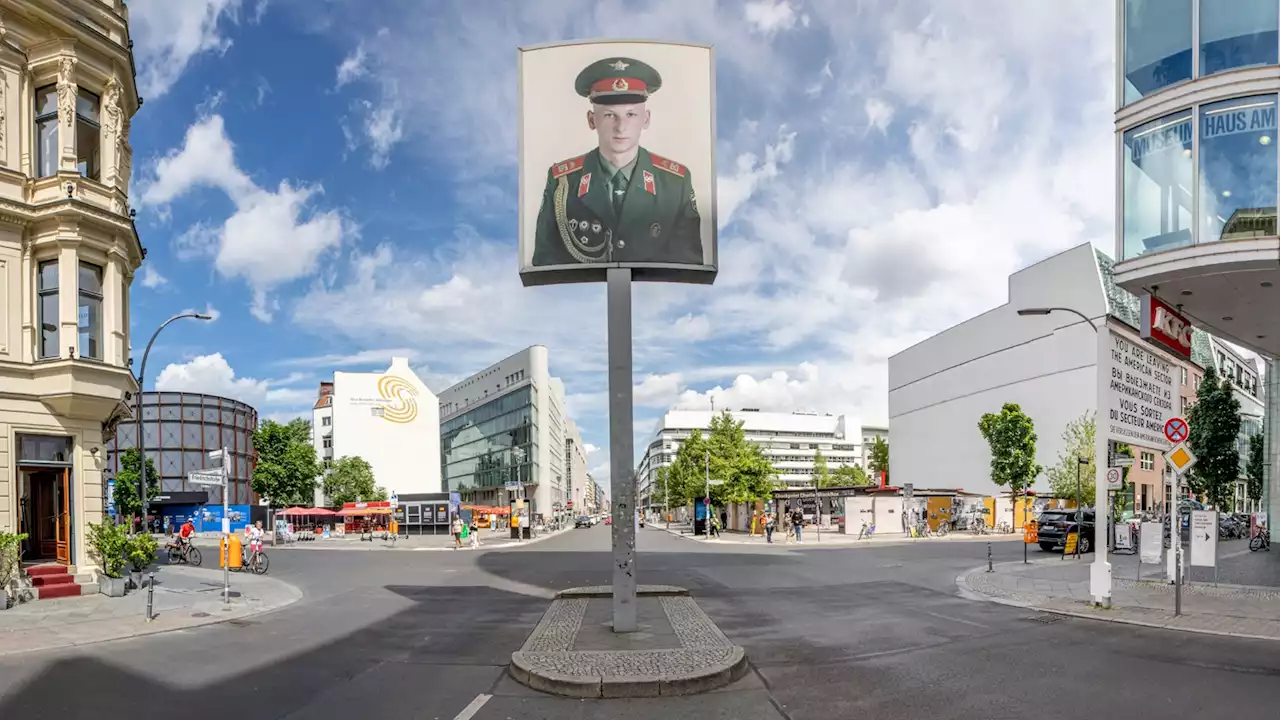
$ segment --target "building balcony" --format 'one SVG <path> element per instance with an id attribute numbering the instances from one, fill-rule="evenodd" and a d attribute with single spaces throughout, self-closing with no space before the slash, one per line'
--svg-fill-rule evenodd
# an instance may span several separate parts
<path id="1" fill-rule="evenodd" d="M 0 363 L 0 384 L 7 388 L 7 394 L 30 397 L 43 403 L 56 415 L 76 419 L 91 419 L 111 421 L 133 414 L 128 404 L 137 389 L 137 383 L 129 369 L 87 359 L 61 359 L 28 364 L 14 363 Z"/>

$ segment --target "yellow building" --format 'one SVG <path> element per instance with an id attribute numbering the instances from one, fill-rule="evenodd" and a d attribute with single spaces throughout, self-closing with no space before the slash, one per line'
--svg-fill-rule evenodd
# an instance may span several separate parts
<path id="1" fill-rule="evenodd" d="M 135 83 L 125 4 L 120 0 L 0 0 L 0 491 L 0 530 L 30 533 L 24 552 L 24 561 L 55 561 L 84 568 L 93 564 L 85 549 L 87 524 L 103 519 L 105 443 L 117 421 L 131 413 L 127 404 L 137 386 L 129 365 L 129 287 L 145 255 L 128 210 L 127 194 L 130 172 L 129 123 L 140 104 Z"/>

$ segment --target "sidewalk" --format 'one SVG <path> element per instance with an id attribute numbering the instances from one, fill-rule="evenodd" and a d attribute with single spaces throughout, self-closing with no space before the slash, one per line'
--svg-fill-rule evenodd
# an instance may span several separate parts
<path id="1" fill-rule="evenodd" d="M 810 527 L 805 527 L 802 534 L 803 542 L 797 543 L 793 540 L 788 544 L 785 533 L 775 531 L 772 546 L 800 548 L 821 547 L 884 546 L 894 544 L 963 542 L 1001 542 L 1021 539 L 1021 535 L 1011 534 L 976 535 L 966 532 L 954 532 L 942 537 L 932 537 L 912 538 L 902 533 L 877 535 L 859 540 L 857 534 L 844 534 L 833 528 L 822 530 L 820 536 Z M 710 544 L 724 544 L 770 546 L 763 535 L 751 536 L 743 531 L 722 531 L 721 537 L 714 539 L 692 535 L 692 526 L 687 523 L 672 523 L 669 530 L 664 523 L 646 525 L 687 539 Z"/>
<path id="2" fill-rule="evenodd" d="M 956 579 L 962 595 L 974 599 L 1098 620 L 1227 636 L 1280 640 L 1280 592 L 1276 588 L 1197 582 L 1183 587 L 1182 616 L 1174 616 L 1175 589 L 1165 582 L 1125 579 L 1113 572 L 1112 609 L 1093 608 L 1089 587 L 1089 569 L 1092 554 L 1081 560 L 1057 557 L 1039 559 L 1027 564 L 1017 562 L 996 564 L 990 574 L 984 566 L 966 572 Z"/>
<path id="3" fill-rule="evenodd" d="M 443 533 L 438 535 L 420 535 L 402 536 L 394 542 L 378 538 L 372 541 L 361 541 L 357 535 L 272 545 L 268 542 L 263 548 L 268 551 L 317 550 L 357 551 L 455 551 L 452 535 Z M 573 530 L 571 526 L 552 532 L 543 532 L 528 540 L 511 540 L 509 530 L 494 531 L 484 530 L 480 532 L 480 550 L 527 546 Z M 201 547 L 208 545 L 216 547 L 216 540 L 206 541 L 201 540 Z M 470 546 L 464 541 L 462 550 L 471 550 Z"/>
<path id="4" fill-rule="evenodd" d="M 303 594 L 292 585 L 264 576 L 233 573 L 231 577 L 231 603 L 222 603 L 222 570 L 163 565 L 157 570 L 153 604 L 154 619 L 149 623 L 145 618 L 147 590 L 132 590 L 124 598 L 110 598 L 102 594 L 28 602 L 0 612 L 0 655 L 5 655 L 88 644 L 147 635 L 240 619 L 282 608 L 300 599 Z"/>

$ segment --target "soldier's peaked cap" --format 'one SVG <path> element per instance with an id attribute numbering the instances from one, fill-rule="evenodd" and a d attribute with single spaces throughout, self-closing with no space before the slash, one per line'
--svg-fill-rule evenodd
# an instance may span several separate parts
<path id="1" fill-rule="evenodd" d="M 575 82 L 575 91 L 595 104 L 630 104 L 643 102 L 661 87 L 661 76 L 652 66 L 634 59 L 623 57 L 611 57 L 594 62 L 579 73 Z"/>

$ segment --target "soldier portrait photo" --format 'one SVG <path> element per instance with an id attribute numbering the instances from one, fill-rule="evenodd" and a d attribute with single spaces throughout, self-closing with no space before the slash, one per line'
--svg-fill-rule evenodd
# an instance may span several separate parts
<path id="1" fill-rule="evenodd" d="M 582 101 L 570 127 L 555 127 L 576 144 L 581 137 L 581 153 L 538 166 L 544 180 L 533 232 L 532 267 L 611 263 L 665 263 L 701 266 L 710 263 L 704 244 L 715 238 L 704 238 L 704 226 L 691 170 L 684 158 L 644 142 L 652 123 L 665 122 L 663 139 L 672 137 L 688 119 L 679 117 L 667 106 L 668 116 L 653 112 L 650 99 L 663 88 L 663 74 L 651 64 L 625 54 L 600 57 L 579 68 L 571 88 Z M 692 159 L 702 172 L 711 173 L 709 145 L 704 157 Z M 530 147 L 538 142 L 535 134 L 525 136 L 526 160 Z M 703 136 L 711 134 L 709 111 L 706 130 L 698 128 Z M 540 105 L 533 104 L 527 114 L 538 114 Z M 593 49 L 610 51 L 609 45 L 596 45 Z M 528 190 L 535 191 L 530 173 Z"/>

